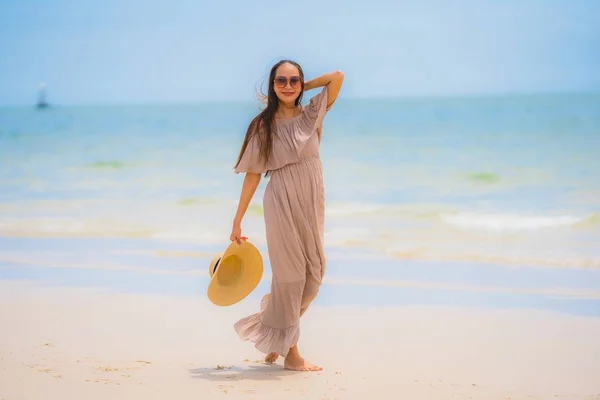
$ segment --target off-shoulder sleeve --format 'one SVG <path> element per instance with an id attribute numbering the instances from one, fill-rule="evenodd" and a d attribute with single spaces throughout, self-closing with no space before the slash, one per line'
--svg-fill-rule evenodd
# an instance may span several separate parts
<path id="1" fill-rule="evenodd" d="M 328 87 L 324 86 L 322 90 L 317 94 L 312 97 L 303 112 L 303 121 L 305 125 L 305 129 L 311 130 L 311 132 L 320 127 L 328 110 L 327 107 L 327 99 Z"/>
<path id="2" fill-rule="evenodd" d="M 320 127 L 327 112 L 327 85 L 321 91 L 312 97 L 300 116 L 286 121 L 278 122 L 276 126 L 277 134 L 273 136 L 272 150 L 267 163 L 260 156 L 259 138 L 255 135 L 251 136 L 240 162 L 234 169 L 235 174 L 243 172 L 263 173 L 277 169 L 300 160 L 305 145 Z"/>
<path id="3" fill-rule="evenodd" d="M 261 159 L 260 153 L 260 149 L 257 136 L 253 135 L 249 140 L 248 144 L 244 152 L 238 165 L 234 168 L 234 172 L 238 174 L 242 172 L 263 173 L 267 171 L 267 167 L 263 159 Z"/>

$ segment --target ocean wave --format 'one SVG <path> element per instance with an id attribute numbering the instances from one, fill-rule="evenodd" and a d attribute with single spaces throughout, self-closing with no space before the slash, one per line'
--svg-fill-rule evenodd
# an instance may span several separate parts
<path id="1" fill-rule="evenodd" d="M 130 221 L 122 220 L 117 221 L 106 219 L 83 219 L 72 217 L 36 217 L 31 218 L 6 218 L 0 219 L 0 235 L 11 237 L 147 237 L 151 231 L 148 228 Z"/>
<path id="2" fill-rule="evenodd" d="M 540 268 L 563 268 L 586 269 L 600 270 L 600 257 L 588 256 L 575 256 L 571 254 L 556 254 L 552 256 L 538 252 L 531 251 L 531 254 L 517 254 L 503 253 L 499 251 L 491 252 L 478 252 L 474 250 L 469 251 L 468 249 L 450 251 L 440 250 L 433 248 L 416 248 L 409 250 L 401 251 L 391 250 L 386 253 L 389 258 L 399 260 L 409 260 L 435 262 L 464 262 L 478 264 L 485 264 L 508 265 L 517 267 Z"/>
<path id="3" fill-rule="evenodd" d="M 335 218 L 360 217 L 382 217 L 386 219 L 393 218 L 426 219 L 434 218 L 441 213 L 455 211 L 454 207 L 438 204 L 388 204 L 366 203 L 332 203 L 326 205 L 325 213 L 327 217 Z"/>
<path id="4" fill-rule="evenodd" d="M 440 214 L 440 220 L 445 223 L 459 228 L 500 231 L 516 231 L 545 229 L 582 226 L 591 226 L 597 224 L 600 220 L 598 213 L 577 216 L 573 215 L 529 215 L 480 213 L 462 212 L 444 213 Z"/>
<path id="5" fill-rule="evenodd" d="M 585 215 L 521 215 L 505 213 L 482 213 L 454 211 L 435 205 L 388 205 L 338 204 L 329 208 L 333 214 L 326 217 L 325 244 L 329 255 L 339 259 L 358 252 L 364 253 L 366 258 L 372 258 L 373 253 L 382 258 L 434 261 L 458 261 L 566 268 L 585 268 L 600 269 L 600 253 L 597 246 L 599 236 L 600 216 L 596 213 Z M 144 238 L 160 242 L 181 243 L 203 246 L 222 245 L 228 243 L 231 227 L 231 213 L 224 207 L 203 202 L 195 207 L 182 207 L 172 201 L 126 210 L 113 209 L 97 212 L 92 219 L 87 210 L 98 207 L 71 208 L 68 216 L 60 217 L 31 216 L 27 217 L 0 217 L 0 237 L 26 237 L 33 238 L 56 237 L 89 238 Z M 259 246 L 266 246 L 265 225 L 258 208 L 248 214 L 243 223 L 243 233 Z M 38 209 L 28 203 L 24 209 L 3 207 L 3 214 L 24 215 Z M 64 211 L 58 202 L 44 211 L 46 215 Z"/>
<path id="6" fill-rule="evenodd" d="M 167 242 L 182 243 L 200 243 L 204 245 L 216 245 L 225 243 L 229 236 L 215 232 L 196 230 L 188 230 L 180 229 L 182 230 L 177 230 L 158 232 L 149 235 L 149 238 L 156 239 Z"/>
<path id="7" fill-rule="evenodd" d="M 326 275 L 324 283 L 328 285 L 420 288 L 424 289 L 447 290 L 465 292 L 527 294 L 551 296 L 563 298 L 600 300 L 600 291 L 591 289 L 560 287 L 513 287 L 490 285 L 482 285 L 416 280 L 398 280 L 366 279 L 362 277 L 357 277 L 337 275 Z M 93 259 L 88 259 L 79 262 L 66 260 L 53 252 L 37 252 L 33 254 L 18 252 L 0 251 L 0 263 L 25 268 L 51 268 L 106 271 L 131 272 L 146 275 L 160 275 L 190 277 L 208 277 L 208 271 L 204 268 L 198 268 L 181 270 L 170 268 L 154 268 L 118 263 L 98 262 Z M 158 257 L 162 257 L 160 253 L 144 251 L 124 251 L 118 253 Z M 213 254 L 196 253 L 186 254 L 175 253 L 177 257 L 207 258 Z M 273 276 L 266 270 L 263 275 L 263 280 L 270 280 Z"/>
<path id="8" fill-rule="evenodd" d="M 592 228 L 600 226 L 600 214 L 596 212 L 584 214 L 543 215 L 510 213 L 504 212 L 482 212 L 462 211 L 453 206 L 433 204 L 408 204 L 404 205 L 386 204 L 337 203 L 327 206 L 326 217 L 332 220 L 348 220 L 353 218 L 357 221 L 371 221 L 373 225 L 380 224 L 386 224 L 420 222 L 432 222 L 466 230 L 493 231 L 528 231 L 542 229 L 579 228 Z"/>
<path id="9" fill-rule="evenodd" d="M 0 263 L 11 265 L 18 265 L 22 267 L 45 268 L 57 268 L 87 270 L 101 270 L 112 271 L 133 272 L 150 275 L 175 275 L 198 276 L 202 277 L 208 275 L 207 269 L 189 269 L 183 270 L 152 268 L 134 265 L 130 265 L 117 263 L 97 262 L 91 259 L 87 259 L 78 262 L 62 260 L 52 252 L 37 252 L 33 255 L 16 252 L 12 252 L 0 251 Z"/>
<path id="10" fill-rule="evenodd" d="M 404 287 L 421 288 L 443 290 L 450 290 L 464 292 L 495 293 L 506 293 L 525 294 L 544 295 L 564 298 L 600 300 L 600 291 L 595 290 L 570 288 L 536 288 L 530 287 L 522 288 L 485 285 L 461 284 L 457 284 L 446 282 L 413 281 L 409 280 L 383 280 L 334 276 L 324 278 L 324 283 L 328 284 L 337 285 L 368 286 L 391 287 Z"/>

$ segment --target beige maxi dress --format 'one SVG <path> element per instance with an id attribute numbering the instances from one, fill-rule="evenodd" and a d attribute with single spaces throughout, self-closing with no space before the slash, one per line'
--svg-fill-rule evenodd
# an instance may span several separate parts
<path id="1" fill-rule="evenodd" d="M 322 168 L 319 152 L 322 122 L 327 111 L 327 86 L 314 96 L 300 114 L 289 119 L 276 121 L 271 157 L 268 163 L 259 162 L 259 150 L 256 141 L 250 140 L 239 164 L 235 169 L 235 173 L 246 172 L 263 173 L 270 170 L 270 178 L 264 193 L 263 204 L 268 252 L 272 271 L 271 291 L 262 298 L 260 311 L 239 321 L 233 326 L 241 339 L 252 341 L 257 349 L 265 353 L 275 352 L 285 358 L 290 347 L 297 344 L 299 337 L 299 320 L 317 294 L 325 272 L 324 238 L 324 190 Z"/>

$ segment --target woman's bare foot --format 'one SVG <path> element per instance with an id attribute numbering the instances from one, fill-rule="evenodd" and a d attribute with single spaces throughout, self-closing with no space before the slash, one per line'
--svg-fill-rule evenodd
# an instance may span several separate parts
<path id="1" fill-rule="evenodd" d="M 297 346 L 293 346 L 289 351 L 284 361 L 284 368 L 289 370 L 298 371 L 320 371 L 324 368 L 310 363 L 303 359 L 300 355 Z"/>
<path id="2" fill-rule="evenodd" d="M 265 357 L 265 362 L 272 363 L 276 362 L 278 358 L 278 353 L 274 352 L 270 353 Z"/>

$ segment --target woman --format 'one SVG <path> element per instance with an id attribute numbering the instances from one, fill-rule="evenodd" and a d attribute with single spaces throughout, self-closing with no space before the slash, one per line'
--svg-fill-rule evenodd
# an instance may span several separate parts
<path id="1" fill-rule="evenodd" d="M 264 194 L 263 204 L 267 243 L 272 272 L 271 292 L 263 297 L 260 311 L 237 322 L 234 326 L 241 339 L 253 341 L 257 349 L 267 354 L 265 361 L 274 363 L 279 355 L 285 358 L 284 367 L 289 370 L 316 371 L 323 369 L 306 361 L 300 355 L 297 344 L 299 336 L 299 320 L 317 294 L 325 271 L 325 259 L 323 247 L 324 225 L 324 193 L 322 169 L 319 153 L 323 118 L 337 97 L 343 82 L 343 75 L 339 70 L 305 82 L 302 68 L 294 61 L 282 60 L 272 67 L 269 78 L 267 106 L 249 125 L 235 168 L 235 173 L 246 172 L 230 240 L 235 241 L 246 240 L 241 231 L 242 219 L 260 181 L 262 172 L 271 177 Z M 304 91 L 323 87 L 304 109 L 300 104 Z"/>

